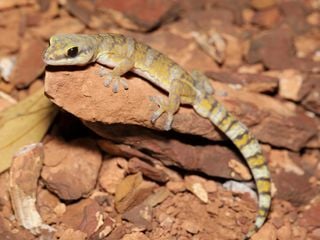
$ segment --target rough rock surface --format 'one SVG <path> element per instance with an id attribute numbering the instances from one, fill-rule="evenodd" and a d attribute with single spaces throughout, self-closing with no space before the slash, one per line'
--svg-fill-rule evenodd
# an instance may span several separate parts
<path id="1" fill-rule="evenodd" d="M 98 170 L 101 164 L 101 156 L 94 142 L 89 139 L 78 139 L 73 141 L 69 144 L 66 144 L 62 141 L 58 139 L 53 139 L 45 145 L 45 157 L 43 170 L 41 175 L 47 187 L 61 198 L 67 200 L 75 200 L 87 195 L 94 189 L 98 175 Z M 76 171 L 71 171 L 68 169 L 76 169 Z"/>
<path id="2" fill-rule="evenodd" d="M 112 240 L 205 239 L 242 239 L 252 225 L 256 214 L 256 191 L 250 172 L 238 151 L 226 137 L 207 120 L 198 116 L 190 106 L 182 106 L 175 117 L 172 131 L 163 132 L 164 116 L 154 125 L 150 123 L 150 117 L 157 108 L 148 97 L 167 94 L 134 74 L 127 74 L 129 91 L 122 90 L 117 95 L 103 85 L 103 80 L 96 73 L 99 67 L 94 64 L 87 67 L 47 67 L 46 73 L 41 58 L 42 52 L 51 35 L 59 33 L 97 33 L 114 32 L 131 36 L 163 52 L 189 71 L 195 69 L 201 71 L 211 78 L 217 99 L 252 131 L 260 142 L 272 176 L 272 207 L 265 225 L 253 236 L 253 240 L 306 240 L 320 239 L 319 207 L 320 153 L 320 67 L 320 30 L 319 0 L 276 1 L 272 0 L 176 0 L 172 1 L 148 0 L 129 0 L 123 1 L 103 0 L 91 1 L 69 0 L 14 0 L 0 2 L 0 110 L 6 109 L 44 87 L 46 95 L 61 109 L 44 139 L 45 161 L 35 188 L 36 207 L 44 223 L 55 231 L 43 230 L 36 236 L 19 225 L 8 192 L 9 172 L 0 172 L 0 239 L 50 239 L 70 240 L 101 239 Z M 10 111 L 3 118 L 0 112 L 0 131 L 7 121 L 18 115 Z M 23 168 L 16 171 L 17 176 L 22 176 L 27 184 L 30 179 Z M 13 126 L 12 133 L 18 132 Z"/>

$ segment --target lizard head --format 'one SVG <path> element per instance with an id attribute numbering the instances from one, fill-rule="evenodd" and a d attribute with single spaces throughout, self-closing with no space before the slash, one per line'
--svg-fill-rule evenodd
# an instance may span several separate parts
<path id="1" fill-rule="evenodd" d="M 97 39 L 96 39 L 89 35 L 73 34 L 58 34 L 60 35 L 55 35 L 50 38 L 50 44 L 44 54 L 43 59 L 46 64 L 51 65 L 84 65 L 93 61 L 95 56 L 97 45 Z"/>

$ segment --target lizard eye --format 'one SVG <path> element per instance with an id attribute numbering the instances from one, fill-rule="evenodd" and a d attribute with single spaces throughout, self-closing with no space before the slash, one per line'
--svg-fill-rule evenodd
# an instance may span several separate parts
<path id="1" fill-rule="evenodd" d="M 68 57 L 72 57 L 72 58 L 77 56 L 78 52 L 78 47 L 73 47 L 69 49 L 68 49 L 67 53 Z"/>

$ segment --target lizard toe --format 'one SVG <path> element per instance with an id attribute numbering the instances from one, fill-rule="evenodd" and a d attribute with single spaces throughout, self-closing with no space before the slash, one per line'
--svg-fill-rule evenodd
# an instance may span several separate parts
<path id="1" fill-rule="evenodd" d="M 173 120 L 174 115 L 170 113 L 168 113 L 167 119 L 164 126 L 164 130 L 168 131 L 171 130 L 172 126 Z"/>
<path id="2" fill-rule="evenodd" d="M 109 87 L 113 79 L 114 78 L 110 75 L 107 75 L 104 81 L 104 85 L 105 87 Z"/>
<path id="3" fill-rule="evenodd" d="M 161 108 L 160 108 L 156 111 L 155 111 L 151 117 L 151 122 L 154 123 L 155 123 L 155 122 L 164 112 L 165 111 Z"/>
<path id="4" fill-rule="evenodd" d="M 124 89 L 127 90 L 129 89 L 128 84 L 125 78 L 121 77 L 120 78 L 120 82 Z"/>

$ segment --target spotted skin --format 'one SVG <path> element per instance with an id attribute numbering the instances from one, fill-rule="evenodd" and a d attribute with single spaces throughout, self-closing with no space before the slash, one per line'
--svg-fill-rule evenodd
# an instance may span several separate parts
<path id="1" fill-rule="evenodd" d="M 122 75 L 129 71 L 131 71 L 145 78 L 169 93 L 168 98 L 156 97 L 151 98 L 160 107 L 153 115 L 151 119 L 152 122 L 156 121 L 163 113 L 167 113 L 167 120 L 164 127 L 167 130 L 171 129 L 173 118 L 181 103 L 191 105 L 200 116 L 207 118 L 229 137 L 245 158 L 251 171 L 256 183 L 259 198 L 257 215 L 254 227 L 248 232 L 245 238 L 248 239 L 262 226 L 266 219 L 271 205 L 271 195 L 270 190 L 271 186 L 269 170 L 259 144 L 256 139 L 243 124 L 234 118 L 213 96 L 213 90 L 209 80 L 204 76 L 197 72 L 188 73 L 179 65 L 165 55 L 150 47 L 129 37 L 118 34 L 98 34 L 94 35 L 76 34 L 63 34 L 50 37 L 50 45 L 46 51 L 43 58 L 48 65 L 84 65 L 93 62 L 97 62 L 102 65 L 114 68 L 110 73 L 100 73 L 105 79 L 104 83 L 107 87 L 113 83 L 113 91 L 118 92 L 121 84 L 126 90 L 128 87 Z M 72 55 L 68 54 L 72 48 Z"/>

